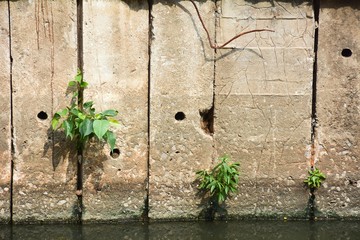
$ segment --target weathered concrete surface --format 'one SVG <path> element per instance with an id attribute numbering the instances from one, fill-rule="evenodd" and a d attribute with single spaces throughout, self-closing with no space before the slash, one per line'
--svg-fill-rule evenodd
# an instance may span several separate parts
<path id="1" fill-rule="evenodd" d="M 11 122 L 10 115 L 11 117 L 10 94 L 10 63 L 9 40 L 9 25 L 8 6 L 7 2 L 3 1 L 0 4 L 0 46 L 2 46 L 0 49 L 0 117 L 0 124 L 1 128 L 0 131 L 1 135 L 0 142 L 0 192 L 0 223 L 7 223 L 10 219 L 10 190 L 11 168 Z"/>
<path id="2" fill-rule="evenodd" d="M 359 110 L 360 100 L 359 96 L 360 86 L 360 66 L 359 44 L 360 34 L 360 1 L 351 1 L 321 1 L 319 36 L 318 65 L 317 104 L 318 128 L 317 127 L 318 155 L 316 166 L 328 176 L 323 188 L 316 193 L 316 201 L 320 216 L 360 217 L 360 167 L 359 163 L 360 157 L 359 141 L 360 133 L 360 114 Z M 341 55 L 344 49 L 352 50 L 352 55 L 347 57 Z"/>
<path id="3" fill-rule="evenodd" d="M 211 162 L 213 153 L 213 138 L 201 127 L 207 124 L 202 123 L 199 111 L 212 108 L 213 92 L 213 73 L 214 69 L 213 56 L 213 50 L 209 47 L 206 36 L 196 15 L 195 9 L 189 1 L 155 1 L 153 7 L 153 37 L 151 48 L 150 124 L 150 190 L 149 217 L 153 219 L 174 218 L 196 218 L 202 209 L 197 206 L 201 201 L 196 195 L 196 185 L 192 184 L 195 179 L 195 171 L 209 166 Z M 214 35 L 215 7 L 213 1 L 205 1 L 198 5 L 212 37 Z"/>
<path id="4" fill-rule="evenodd" d="M 69 146 L 65 146 L 63 139 L 53 136 L 50 127 L 50 120 L 54 111 L 68 103 L 70 99 L 64 99 L 64 94 L 68 81 L 76 71 L 76 8 L 75 1 L 25 1 L 11 1 L 12 52 L 13 62 L 13 94 L 15 142 L 15 150 L 13 188 L 13 218 L 14 222 L 35 221 L 71 221 L 74 217 L 74 209 L 77 199 L 75 193 L 76 162 L 72 162 L 67 156 Z"/>
<path id="5" fill-rule="evenodd" d="M 267 1 L 261 1 L 252 4 L 245 0 L 223 0 L 221 7 L 220 23 L 217 29 L 218 43 L 223 43 L 240 32 L 264 28 L 276 31 L 255 33 L 241 37 L 229 45 L 234 49 L 223 49 L 218 51 L 216 64 L 215 131 L 216 150 L 219 155 L 226 153 L 232 156 L 233 160 L 241 163 L 241 181 L 238 194 L 228 202 L 228 214 L 235 217 L 248 216 L 274 217 L 279 216 L 305 217 L 308 195 L 302 184 L 308 167 L 311 130 L 311 107 L 313 52 L 313 37 L 314 27 L 311 7 L 307 3 L 295 4 L 284 2 L 273 4 Z"/>
<path id="6" fill-rule="evenodd" d="M 117 147 L 120 151 L 120 155 L 112 159 L 108 146 L 103 147 L 99 146 L 87 151 L 84 164 L 84 174 L 83 179 L 84 183 L 83 198 L 84 211 L 83 216 L 83 221 L 98 221 L 132 219 L 139 219 L 143 215 L 147 193 L 146 188 L 148 153 L 148 57 L 148 6 L 146 1 L 84 1 L 84 79 L 90 83 L 89 87 L 85 92 L 85 101 L 93 100 L 97 111 L 109 109 L 115 109 L 119 111 L 118 119 L 121 123 L 119 127 L 114 129 L 117 136 Z"/>

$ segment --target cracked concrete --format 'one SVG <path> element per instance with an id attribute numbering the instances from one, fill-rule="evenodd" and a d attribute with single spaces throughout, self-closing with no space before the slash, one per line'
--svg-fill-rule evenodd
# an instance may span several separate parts
<path id="1" fill-rule="evenodd" d="M 69 98 L 63 99 L 67 84 L 76 71 L 78 43 L 77 32 L 83 37 L 84 78 L 91 84 L 85 93 L 85 98 L 95 100 L 97 110 L 118 109 L 121 126 L 115 130 L 118 138 L 118 154 L 112 156 L 107 146 L 93 142 L 86 153 L 83 173 L 82 220 L 87 222 L 150 219 L 196 219 L 201 213 L 203 205 L 197 194 L 194 171 L 214 166 L 216 157 L 226 154 L 241 164 L 241 177 L 238 193 L 227 201 L 227 212 L 232 218 L 254 217 L 284 217 L 305 218 L 309 191 L 303 187 L 313 149 L 311 139 L 312 123 L 318 120 L 315 130 L 315 163 L 328 177 L 322 188 L 315 193 L 318 217 L 360 217 L 359 201 L 360 187 L 358 159 L 359 113 L 358 35 L 359 3 L 355 1 L 321 1 L 318 66 L 317 101 L 313 98 L 314 37 L 315 27 L 313 10 L 309 1 L 259 1 L 243 0 L 195 1 L 213 40 L 220 46 L 239 32 L 262 28 L 271 29 L 275 32 L 258 32 L 244 35 L 222 49 L 214 50 L 209 47 L 206 35 L 190 1 L 158 0 L 149 7 L 146 1 L 85 1 L 83 7 L 83 33 L 76 26 L 76 1 L 64 2 L 38 0 L 33 1 L 0 1 L 0 44 L 13 47 L 0 49 L 1 106 L 0 119 L 1 123 L 0 156 L 1 169 L 0 188 L 0 222 L 8 222 L 11 217 L 11 200 L 13 222 L 40 221 L 76 221 L 78 209 L 76 191 L 76 149 L 60 135 L 50 131 L 50 118 L 54 111 L 68 104 Z M 8 2 L 11 8 L 11 42 L 9 36 Z M 13 188 L 11 189 L 11 160 L 14 160 Z M 11 139 L 11 119 L 15 138 Z M 11 118 L 11 99 L 13 99 L 13 118 Z M 10 151 L 12 142 L 15 146 L 13 156 Z M 313 100 L 317 111 L 312 115 Z M 11 66 L 10 49 L 14 62 Z"/>
<path id="2" fill-rule="evenodd" d="M 358 93 L 360 89 L 359 78 L 359 63 L 360 59 L 358 54 L 359 46 L 360 29 L 358 24 L 360 3 L 352 0 L 350 6 L 334 7 L 333 1 L 321 1 L 322 10 L 320 12 L 319 41 L 318 62 L 318 93 L 317 108 L 318 122 L 316 143 L 318 155 L 316 159 L 316 164 L 328 177 L 326 185 L 317 192 L 317 203 L 321 215 L 326 217 L 339 216 L 347 216 L 360 217 L 360 203 L 359 199 L 360 189 L 358 185 L 360 168 L 358 163 L 360 154 L 358 139 L 360 135 L 359 98 Z M 343 49 L 349 49 L 354 53 L 350 56 L 343 56 Z"/>
<path id="3" fill-rule="evenodd" d="M 213 51 L 208 45 L 205 33 L 200 27 L 201 23 L 196 17 L 196 11 L 189 1 L 183 1 L 179 2 L 175 0 L 164 2 L 155 0 L 152 13 L 153 17 L 153 40 L 151 46 L 152 53 L 151 57 L 150 122 L 150 168 L 149 217 L 153 219 L 174 218 L 196 218 L 202 210 L 197 206 L 196 187 L 193 183 L 196 171 L 211 164 L 211 159 L 213 155 L 213 138 L 201 128 L 201 117 L 198 109 L 211 109 L 213 98 Z M 207 1 L 200 5 L 200 7 L 205 23 L 213 35 L 215 23 L 214 13 L 215 7 L 213 2 Z M 184 113 L 185 118 L 176 120 L 175 115 L 179 112 Z"/>
<path id="4" fill-rule="evenodd" d="M 71 149 L 70 145 L 64 146 L 64 139 L 51 133 L 50 126 L 50 120 L 53 112 L 64 106 L 68 103 L 64 96 L 68 80 L 72 78 L 76 68 L 76 41 L 72 33 L 76 33 L 76 25 L 69 16 L 75 17 L 76 10 L 74 2 L 45 2 L 36 1 L 30 2 L 24 1 L 10 2 L 11 39 L 13 63 L 12 70 L 14 123 L 14 160 L 13 187 L 13 218 L 14 222 L 31 221 L 69 221 L 74 220 L 73 209 L 77 199 L 75 193 L 76 171 L 70 154 L 66 152 L 66 148 Z M 43 116 L 39 119 L 38 114 L 44 112 Z M 26 18 L 28 24 L 24 24 Z"/>
<path id="5" fill-rule="evenodd" d="M 93 1 L 84 3 L 83 7 L 84 21 L 84 77 L 89 84 L 84 94 L 85 101 L 92 100 L 96 103 L 95 107 L 98 112 L 108 109 L 117 109 L 119 113 L 120 126 L 113 129 L 117 137 L 117 147 L 120 152 L 118 157 L 112 158 L 108 147 L 95 147 L 97 143 L 93 143 L 94 149 L 89 148 L 85 156 L 83 182 L 83 205 L 85 210 L 82 217 L 83 221 L 118 221 L 122 219 L 140 219 L 144 209 L 144 203 L 147 194 L 146 187 L 147 172 L 148 130 L 148 63 L 149 59 L 148 50 L 148 4 L 144 1 L 133 1 L 129 3 L 109 1 Z"/>
<path id="6" fill-rule="evenodd" d="M 266 28 L 276 31 L 250 34 L 233 42 L 228 49 L 219 50 L 217 54 L 216 76 L 215 133 L 216 148 L 219 153 L 229 153 L 235 161 L 241 161 L 242 171 L 240 193 L 228 203 L 229 214 L 234 216 L 241 215 L 259 216 L 292 214 L 299 218 L 306 206 L 307 196 L 301 184 L 308 165 L 307 149 L 310 144 L 312 77 L 314 31 L 312 15 L 307 13 L 312 12 L 306 4 L 294 5 L 287 3 L 276 3 L 274 7 L 264 1 L 253 5 L 243 0 L 230 1 L 224 0 L 222 4 L 218 42 L 223 42 L 236 32 L 244 31 L 256 28 Z M 249 204 L 249 196 L 253 197 L 253 204 Z M 252 181 L 252 186 L 246 183 Z M 285 191 L 291 192 L 291 197 Z M 288 178 L 293 179 L 289 184 Z"/>
<path id="7" fill-rule="evenodd" d="M 11 192 L 10 188 L 11 176 L 11 114 L 11 105 L 10 92 L 11 88 L 10 83 L 10 57 L 9 20 L 7 2 L 1 0 L 0 5 L 0 45 L 2 46 L 0 49 L 0 103 L 1 101 L 0 110 L 0 125 L 1 127 L 0 132 L 2 137 L 0 139 L 0 180 L 0 222 L 10 222 L 10 196 Z"/>

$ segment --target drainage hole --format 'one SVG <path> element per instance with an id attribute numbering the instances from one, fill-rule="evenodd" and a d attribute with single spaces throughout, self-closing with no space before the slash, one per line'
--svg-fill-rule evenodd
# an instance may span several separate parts
<path id="1" fill-rule="evenodd" d="M 345 57 L 351 57 L 352 55 L 352 51 L 350 49 L 346 48 L 344 48 L 341 53 L 342 56 Z"/>
<path id="2" fill-rule="evenodd" d="M 41 120 L 46 120 L 48 118 L 48 114 L 46 112 L 42 111 L 40 111 L 37 115 L 37 117 Z"/>
<path id="3" fill-rule="evenodd" d="M 185 115 L 183 112 L 177 112 L 175 115 L 175 119 L 179 121 L 184 120 L 186 116 Z"/>
<path id="4" fill-rule="evenodd" d="M 110 151 L 110 156 L 113 158 L 118 158 L 120 154 L 120 150 L 117 148 L 115 148 L 111 153 Z"/>

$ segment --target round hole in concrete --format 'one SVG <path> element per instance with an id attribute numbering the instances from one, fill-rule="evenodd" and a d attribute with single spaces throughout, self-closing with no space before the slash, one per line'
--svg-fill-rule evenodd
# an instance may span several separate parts
<path id="1" fill-rule="evenodd" d="M 37 115 L 37 117 L 41 120 L 46 120 L 48 118 L 48 114 L 46 112 L 42 111 L 40 111 Z"/>
<path id="2" fill-rule="evenodd" d="M 115 148 L 115 150 L 114 148 L 112 152 L 110 152 L 110 156 L 113 158 L 118 158 L 120 154 L 120 150 L 117 148 Z"/>
<path id="3" fill-rule="evenodd" d="M 351 57 L 352 56 L 352 52 L 351 49 L 345 48 L 344 48 L 341 53 L 342 56 L 345 57 Z"/>
<path id="4" fill-rule="evenodd" d="M 186 116 L 185 115 L 183 112 L 177 112 L 175 115 L 175 119 L 179 121 L 184 120 Z"/>

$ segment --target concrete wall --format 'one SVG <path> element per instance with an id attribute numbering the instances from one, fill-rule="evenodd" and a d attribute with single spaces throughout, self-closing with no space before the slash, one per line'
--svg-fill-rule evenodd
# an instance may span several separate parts
<path id="1" fill-rule="evenodd" d="M 323 187 L 316 191 L 317 217 L 359 217 L 358 197 L 360 193 L 357 139 L 359 135 L 357 38 L 360 6 L 356 1 L 321 1 L 319 19 L 314 13 L 312 1 L 260 1 L 240 0 L 196 1 L 212 42 L 220 44 L 242 31 L 264 28 L 274 30 L 244 35 L 224 48 L 215 50 L 210 48 L 206 34 L 190 1 L 156 0 L 151 4 L 146 1 L 116 1 L 94 0 L 83 1 L 82 7 L 78 8 L 75 1 L 0 1 L 0 65 L 1 138 L 0 143 L 0 222 L 64 221 L 115 221 L 149 219 L 194 219 L 202 216 L 206 205 L 198 195 L 195 181 L 195 171 L 215 166 L 217 157 L 227 154 L 242 165 L 239 192 L 226 202 L 226 210 L 229 217 L 307 218 L 309 191 L 302 186 L 313 157 L 315 163 L 328 177 Z M 76 151 L 74 146 L 59 133 L 50 130 L 50 120 L 54 112 L 70 103 L 70 96 L 64 98 L 68 82 L 76 72 L 79 58 L 83 63 L 84 77 L 90 85 L 85 91 L 85 100 L 94 100 L 97 110 L 118 109 L 121 125 L 116 129 L 118 156 L 111 156 L 108 146 L 93 141 L 84 155 L 83 170 L 77 169 Z M 76 186 L 81 179 L 83 188 L 82 197 L 76 196 Z M 81 29 L 77 24 L 77 16 L 83 16 Z"/>
<path id="2" fill-rule="evenodd" d="M 14 157 L 12 198 L 13 204 L 13 220 L 17 222 L 24 221 L 60 221 L 76 219 L 74 214 L 76 210 L 77 198 L 75 194 L 76 172 L 76 162 L 71 151 L 72 146 L 66 145 L 63 139 L 49 129 L 50 123 L 53 112 L 69 103 L 69 99 L 64 98 L 67 82 L 76 70 L 76 21 L 76 6 L 74 1 L 18 1 L 10 3 L 11 43 L 11 52 L 13 60 L 12 68 L 13 102 L 12 106 L 14 135 L 13 143 L 15 147 Z M 23 24 L 25 19 L 28 24 Z"/>
<path id="3" fill-rule="evenodd" d="M 143 214 L 147 193 L 146 188 L 148 148 L 148 66 L 149 59 L 148 48 L 148 24 L 149 14 L 147 2 L 141 1 L 131 1 L 127 4 L 120 1 L 85 1 L 84 6 L 84 78 L 89 82 L 90 86 L 85 92 L 85 101 L 93 100 L 98 111 L 109 109 L 117 109 L 119 113 L 120 127 L 114 129 L 117 139 L 117 148 L 121 151 L 118 156 L 110 156 L 110 148 L 101 148 L 95 147 L 85 155 L 83 182 L 84 180 L 83 203 L 84 208 L 83 219 L 89 221 L 129 219 L 137 219 Z"/>
<path id="4" fill-rule="evenodd" d="M 197 216 L 200 210 L 197 206 L 198 200 L 195 196 L 196 187 L 193 183 L 195 176 L 195 171 L 204 167 L 208 167 L 213 155 L 213 138 L 201 128 L 202 121 L 199 111 L 211 108 L 213 99 L 213 74 L 214 68 L 213 53 L 206 41 L 206 36 L 202 30 L 194 8 L 189 1 L 156 1 L 152 9 L 153 27 L 151 47 L 150 84 L 150 184 L 149 205 L 150 209 L 149 216 L 153 218 L 193 218 Z M 200 10 L 203 14 L 205 23 L 213 34 L 215 23 L 215 18 L 214 14 L 215 6 L 210 0 L 201 5 Z"/>
<path id="5" fill-rule="evenodd" d="M 10 203 L 11 191 L 10 187 L 11 177 L 11 102 L 10 97 L 11 93 L 10 80 L 10 53 L 9 28 L 8 3 L 4 1 L 0 1 L 0 45 L 2 46 L 0 49 L 0 111 L 0 132 L 2 137 L 0 139 L 0 189 L 0 222 L 10 222 Z"/>
<path id="6" fill-rule="evenodd" d="M 219 44 L 224 42 L 238 32 L 262 28 L 274 30 L 274 32 L 263 32 L 247 35 L 235 41 L 226 49 L 222 49 L 217 52 L 215 79 L 216 90 L 215 103 L 215 131 L 216 149 L 218 154 L 228 153 L 237 161 L 241 162 L 242 175 L 239 194 L 229 204 L 229 213 L 236 215 L 253 215 L 257 216 L 270 215 L 303 215 L 307 202 L 306 190 L 301 187 L 308 165 L 308 151 L 311 141 L 311 110 L 314 39 L 314 20 L 312 12 L 312 6 L 306 3 L 275 2 L 261 1 L 251 5 L 245 0 L 224 0 L 220 3 L 221 11 L 217 35 Z"/>
<path id="7" fill-rule="evenodd" d="M 347 216 L 360 217 L 359 196 L 360 192 L 359 169 L 359 159 L 360 155 L 359 142 L 360 133 L 359 96 L 360 84 L 359 65 L 360 61 L 359 48 L 360 27 L 358 24 L 360 16 L 360 3 L 356 1 L 349 1 L 337 4 L 332 1 L 322 1 L 321 5 L 319 34 L 317 104 L 318 119 L 317 138 L 318 166 L 329 176 L 323 188 L 319 189 L 317 202 L 321 216 Z"/>

